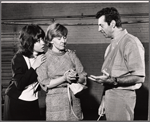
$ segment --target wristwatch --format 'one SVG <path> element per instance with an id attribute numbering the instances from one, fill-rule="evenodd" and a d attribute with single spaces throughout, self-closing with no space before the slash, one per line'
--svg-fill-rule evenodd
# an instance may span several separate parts
<path id="1" fill-rule="evenodd" d="M 115 76 L 114 79 L 113 85 L 116 85 L 114 86 L 118 85 L 117 78 Z"/>

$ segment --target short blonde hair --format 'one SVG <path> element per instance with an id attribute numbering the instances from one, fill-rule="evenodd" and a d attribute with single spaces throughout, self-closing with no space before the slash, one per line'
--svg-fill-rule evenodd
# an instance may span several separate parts
<path id="1" fill-rule="evenodd" d="M 61 36 L 66 37 L 67 37 L 68 31 L 68 29 L 64 26 L 58 23 L 52 23 L 52 24 L 48 26 L 46 33 L 45 40 L 47 43 L 50 43 L 54 37 L 63 37 Z"/>

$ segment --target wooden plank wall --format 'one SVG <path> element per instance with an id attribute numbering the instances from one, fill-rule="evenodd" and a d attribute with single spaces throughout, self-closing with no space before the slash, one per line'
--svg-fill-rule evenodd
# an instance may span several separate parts
<path id="1" fill-rule="evenodd" d="M 91 74 L 97 75 L 101 74 L 100 70 L 103 62 L 103 58 L 104 52 L 110 40 L 103 37 L 103 35 L 98 32 L 97 21 L 94 17 L 97 11 L 103 7 L 112 6 L 117 8 L 120 12 L 122 16 L 123 27 L 127 29 L 130 33 L 136 36 L 140 39 L 144 46 L 146 51 L 146 73 L 147 77 L 143 87 L 137 92 L 140 100 L 137 104 L 136 111 L 137 115 L 135 120 L 146 120 L 148 113 L 148 102 L 149 68 L 149 21 L 149 8 L 148 3 L 64 3 L 39 3 L 41 4 L 35 3 L 2 3 L 2 9 L 1 42 L 1 54 L 2 60 L 1 64 L 2 68 L 1 67 L 2 74 L 1 72 L 2 96 L 4 93 L 4 91 L 8 84 L 11 78 L 11 60 L 16 51 L 17 40 L 20 29 L 26 24 L 31 23 L 37 23 L 46 31 L 47 26 L 54 20 L 59 23 L 63 24 L 67 27 L 69 31 L 68 38 L 68 48 L 75 50 L 89 76 Z M 89 87 L 86 95 L 84 96 L 83 105 L 86 120 L 95 120 L 97 117 L 97 109 L 101 100 L 103 90 L 103 86 L 94 82 L 88 81 Z M 143 110 L 143 114 L 139 112 Z M 89 116 L 92 112 L 93 114 Z"/>

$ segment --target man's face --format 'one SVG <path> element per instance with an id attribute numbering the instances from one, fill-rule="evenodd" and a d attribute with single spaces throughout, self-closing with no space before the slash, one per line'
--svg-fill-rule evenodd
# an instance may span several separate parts
<path id="1" fill-rule="evenodd" d="M 105 22 L 105 16 L 104 15 L 102 16 L 98 19 L 98 31 L 99 31 L 107 38 L 112 38 L 112 27 L 110 25 L 109 26 L 107 22 Z"/>

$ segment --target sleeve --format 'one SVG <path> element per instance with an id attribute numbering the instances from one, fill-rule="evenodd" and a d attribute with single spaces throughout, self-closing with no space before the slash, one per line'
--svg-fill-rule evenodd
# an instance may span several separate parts
<path id="1" fill-rule="evenodd" d="M 77 82 L 80 83 L 84 85 L 86 85 L 87 81 L 86 80 L 87 74 L 84 70 L 84 68 L 81 62 L 77 56 L 75 52 L 71 51 L 73 52 L 69 52 L 71 53 L 71 57 L 73 62 L 75 66 L 75 68 L 79 76 L 79 78 Z"/>
<path id="2" fill-rule="evenodd" d="M 15 84 L 17 88 L 17 89 L 22 90 L 24 90 L 26 86 L 30 85 L 31 84 L 36 81 L 37 81 L 37 76 L 36 71 L 32 68 L 31 68 L 27 70 L 23 69 L 25 68 L 25 62 L 23 62 L 23 56 L 22 58 L 17 56 L 14 56 L 13 60 L 12 58 L 12 62 L 11 66 L 12 65 L 13 81 Z"/>
<path id="3" fill-rule="evenodd" d="M 46 90 L 48 89 L 46 85 L 48 85 L 51 79 L 51 77 L 50 79 L 47 73 L 48 71 L 47 65 L 47 61 L 44 63 L 39 67 L 38 67 L 36 71 L 38 75 L 38 80 L 40 84 L 40 85 L 44 91 L 48 91 Z"/>
<path id="4" fill-rule="evenodd" d="M 132 75 L 143 76 L 145 77 L 145 58 L 144 54 L 145 56 L 145 51 L 143 46 L 142 45 L 139 41 L 140 40 L 136 40 L 134 41 L 130 41 L 126 44 L 125 49 L 125 59 L 127 66 L 129 70 L 132 74 Z"/>

